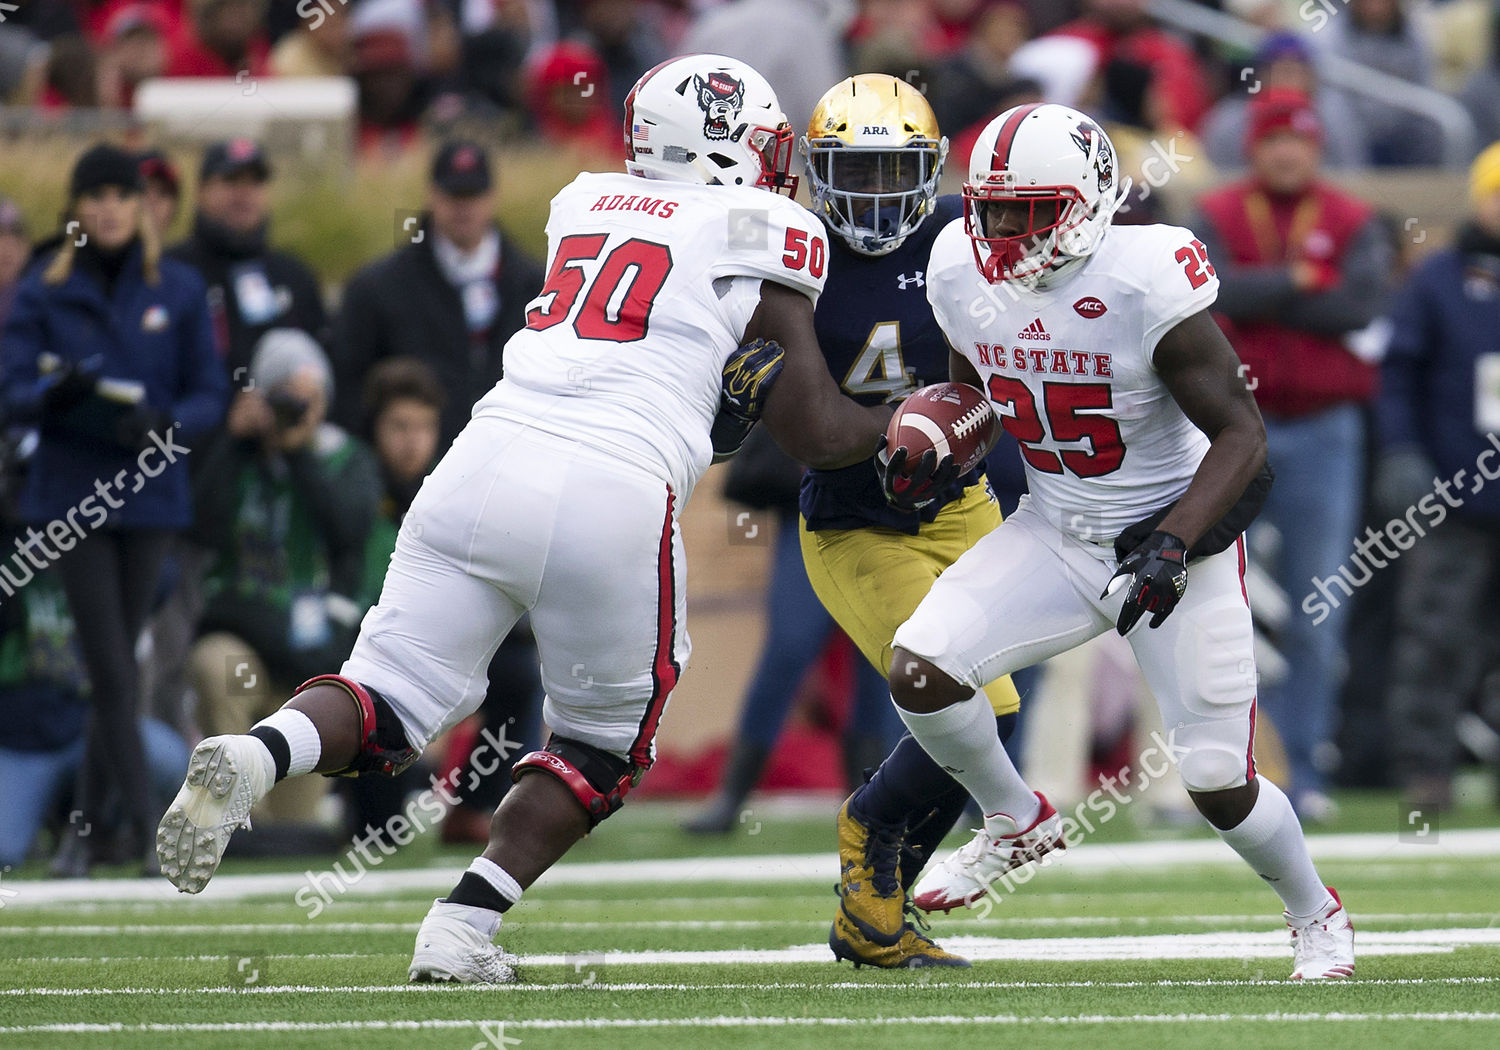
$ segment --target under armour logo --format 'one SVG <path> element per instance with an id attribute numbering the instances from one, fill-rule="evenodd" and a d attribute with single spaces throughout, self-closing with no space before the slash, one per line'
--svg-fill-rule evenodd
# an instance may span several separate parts
<path id="1" fill-rule="evenodd" d="M 914 286 L 921 289 L 925 284 L 923 271 L 915 271 L 914 275 L 910 277 L 903 273 L 897 276 L 899 289 L 904 291 L 910 286 Z"/>

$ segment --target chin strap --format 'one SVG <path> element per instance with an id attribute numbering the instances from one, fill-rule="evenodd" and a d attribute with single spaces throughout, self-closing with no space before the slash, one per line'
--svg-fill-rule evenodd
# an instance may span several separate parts
<path id="1" fill-rule="evenodd" d="M 1054 231 L 1052 236 L 1058 239 L 1058 248 L 1063 260 L 1051 267 L 1020 279 L 1028 289 L 1045 289 L 1066 280 L 1083 260 L 1087 259 L 1094 253 L 1108 232 L 1108 228 L 1117 212 L 1125 205 L 1133 180 L 1128 176 L 1122 176 L 1117 190 L 1109 200 L 1100 202 L 1093 217 L 1086 221 L 1099 224 L 1100 232 L 1089 252 L 1083 256 L 1061 251 L 1059 235 Z"/>

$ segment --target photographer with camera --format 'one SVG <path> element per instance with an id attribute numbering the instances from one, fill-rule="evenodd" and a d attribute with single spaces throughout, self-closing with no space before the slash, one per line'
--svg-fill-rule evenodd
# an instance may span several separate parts
<path id="1" fill-rule="evenodd" d="M 342 662 L 352 643 L 363 607 L 358 604 L 365 548 L 382 492 L 376 461 L 365 444 L 325 419 L 333 390 L 331 367 L 320 345 L 302 330 L 286 328 L 268 331 L 257 343 L 249 368 L 250 384 L 234 400 L 223 432 L 207 452 L 195 479 L 197 520 L 193 539 L 211 552 L 204 585 L 206 607 L 189 660 L 189 676 L 198 698 L 197 724 L 206 735 L 243 732 L 277 706 L 277 698 L 324 667 Z M 275 790 L 262 805 L 270 822 L 310 823 L 327 782 L 307 777 Z"/>

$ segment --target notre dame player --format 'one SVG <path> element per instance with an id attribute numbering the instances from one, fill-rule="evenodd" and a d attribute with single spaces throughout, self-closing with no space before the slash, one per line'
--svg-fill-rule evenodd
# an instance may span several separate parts
<path id="1" fill-rule="evenodd" d="M 949 349 L 926 300 L 925 279 L 930 248 L 940 229 L 962 214 L 958 196 L 937 197 L 937 186 L 948 145 L 925 98 L 907 82 L 879 73 L 842 80 L 821 98 L 801 145 L 812 189 L 812 209 L 831 231 L 827 285 L 815 311 L 815 331 L 831 372 L 846 394 L 868 405 L 898 400 L 922 385 L 949 380 Z M 865 462 L 841 469 L 808 471 L 801 490 L 802 548 L 810 581 L 823 604 L 873 665 L 889 673 L 894 633 L 949 564 L 1001 521 L 1000 509 L 982 476 L 971 472 L 915 513 L 889 507 L 876 468 Z M 967 961 L 940 949 L 907 919 L 909 889 L 935 846 L 952 827 L 967 802 L 968 794 L 908 736 L 842 808 L 837 819 L 841 869 L 840 904 L 829 938 L 836 957 L 882 967 L 967 966 Z M 1013 727 L 1020 699 L 1008 675 L 986 688 L 1003 740 Z"/>

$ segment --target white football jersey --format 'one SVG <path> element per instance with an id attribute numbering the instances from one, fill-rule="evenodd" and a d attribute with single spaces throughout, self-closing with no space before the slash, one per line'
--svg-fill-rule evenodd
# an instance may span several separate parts
<path id="1" fill-rule="evenodd" d="M 1153 353 L 1164 332 L 1214 302 L 1219 284 L 1202 245 L 1188 229 L 1164 225 L 1111 227 L 1096 252 L 1056 287 L 1029 290 L 1014 282 L 992 285 L 980 274 L 962 220 L 953 221 L 939 234 L 931 253 L 927 291 L 935 315 L 953 347 L 974 365 L 1005 428 L 1020 441 L 1033 505 L 1056 527 L 1087 542 L 1108 543 L 1126 527 L 1183 495 L 1210 442 L 1185 416 L 1154 369 Z"/>
<path id="2" fill-rule="evenodd" d="M 541 294 L 527 306 L 528 325 L 506 342 L 503 379 L 475 406 L 474 415 L 494 414 L 607 451 L 659 474 L 684 501 L 712 459 L 710 428 L 719 406 L 722 370 L 758 304 L 762 278 L 802 290 L 815 302 L 824 285 L 827 261 L 826 232 L 813 214 L 789 199 L 762 189 L 650 180 L 622 173 L 583 173 L 553 198 L 548 225 L 548 276 Z"/>

